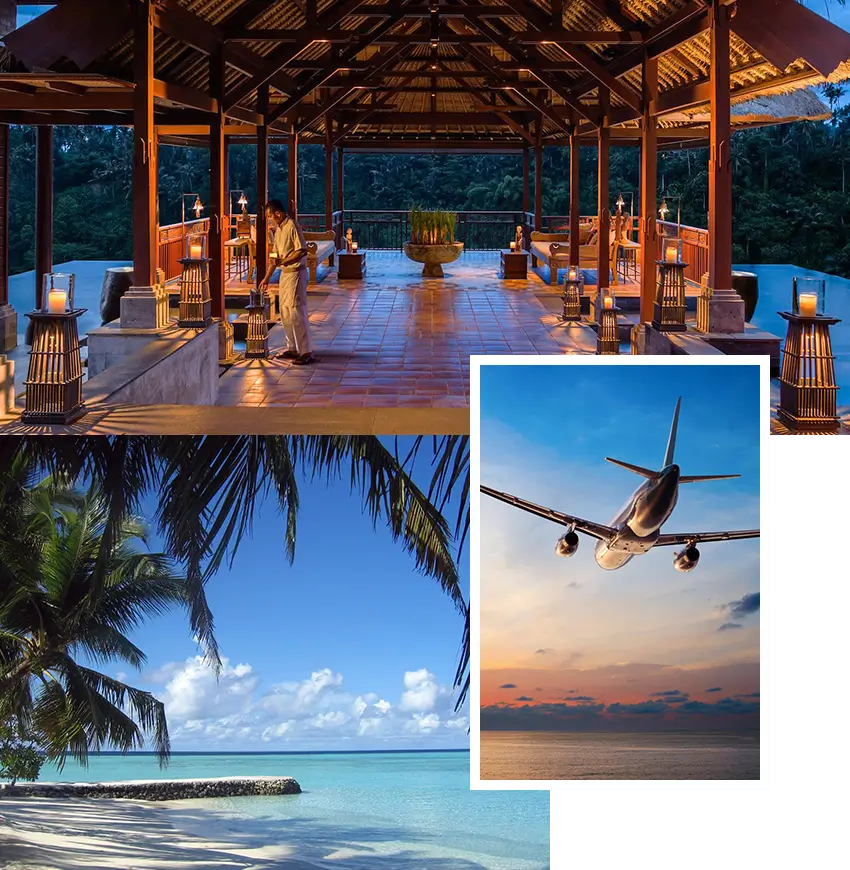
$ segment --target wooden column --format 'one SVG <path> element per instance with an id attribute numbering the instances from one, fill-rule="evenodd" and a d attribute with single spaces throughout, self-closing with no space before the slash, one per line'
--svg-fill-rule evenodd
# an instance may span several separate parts
<path id="1" fill-rule="evenodd" d="M 337 210 L 341 212 L 344 208 L 344 148 L 340 145 L 337 149 Z"/>
<path id="2" fill-rule="evenodd" d="M 52 237 L 53 231 L 53 177 L 54 165 L 53 156 L 54 138 L 52 125 L 37 126 L 36 165 L 36 202 L 35 247 L 36 258 L 35 269 L 35 306 L 37 310 L 42 306 L 43 276 L 52 271 L 53 265 Z"/>
<path id="3" fill-rule="evenodd" d="M 524 147 L 522 154 L 523 190 L 523 196 L 522 205 L 523 213 L 528 213 L 530 206 L 530 151 L 528 147 Z"/>
<path id="4" fill-rule="evenodd" d="M 257 210 L 256 233 L 256 257 L 257 263 L 255 280 L 258 286 L 263 278 L 268 265 L 268 230 L 265 206 L 268 201 L 269 129 L 265 122 L 268 111 L 269 93 L 269 85 L 264 85 L 258 91 L 258 111 L 262 114 L 264 123 L 258 128 L 257 157 Z"/>
<path id="5" fill-rule="evenodd" d="M 578 266 L 579 262 L 580 230 L 580 204 L 579 200 L 580 188 L 580 148 L 577 123 L 574 122 L 571 127 L 570 140 L 570 180 L 569 193 L 570 199 L 569 203 L 570 217 L 570 264 Z"/>
<path id="6" fill-rule="evenodd" d="M 8 246 L 9 196 L 9 164 L 10 130 L 9 125 L 0 123 L 0 354 L 17 346 L 17 317 L 14 311 L 9 305 L 8 285 L 9 273 Z M 17 7 L 15 0 L 0 0 L 0 38 L 16 29 Z"/>
<path id="7" fill-rule="evenodd" d="M 534 228 L 539 231 L 542 226 L 542 175 L 543 147 L 540 141 L 540 135 L 542 131 L 542 125 L 538 124 L 538 141 L 535 147 L 535 205 Z"/>
<path id="8" fill-rule="evenodd" d="M 134 28 L 134 79 L 133 112 L 134 136 L 132 186 L 134 287 L 152 287 L 156 282 L 158 228 L 157 223 L 157 164 L 156 133 L 154 125 L 154 5 L 152 0 L 142 0 L 133 4 Z"/>
<path id="9" fill-rule="evenodd" d="M 210 269 L 211 312 L 213 317 L 225 318 L 225 250 L 224 243 L 226 239 L 225 223 L 227 214 L 227 147 L 225 139 L 225 117 L 221 109 L 224 103 L 224 76 L 225 68 L 223 52 L 219 47 L 210 58 L 210 87 L 212 96 L 218 99 L 220 110 L 211 116 L 209 145 L 210 159 L 210 212 L 208 246 L 208 255 L 211 260 Z"/>
<path id="10" fill-rule="evenodd" d="M 658 97 L 658 60 L 645 55 L 642 67 L 642 96 L 643 114 L 641 124 L 640 231 L 641 255 L 641 294 L 640 317 L 642 322 L 652 321 L 656 289 L 657 230 L 656 217 L 657 177 L 657 122 L 651 111 L 651 102 Z"/>
<path id="11" fill-rule="evenodd" d="M 325 208 L 326 230 L 333 230 L 333 136 L 332 138 L 333 124 L 332 119 L 326 113 L 325 120 Z"/>
<path id="12" fill-rule="evenodd" d="M 598 250 L 597 263 L 598 289 L 603 295 L 610 285 L 610 203 L 609 180 L 610 138 L 609 115 L 610 97 L 608 89 L 601 85 L 598 90 L 600 115 L 598 131 L 598 199 L 597 209 L 598 221 Z"/>
<path id="13" fill-rule="evenodd" d="M 288 139 L 288 197 L 287 208 L 290 215 L 294 220 L 297 220 L 298 208 L 298 134 L 294 124 L 291 124 Z"/>
<path id="14" fill-rule="evenodd" d="M 730 153 L 731 140 L 730 97 L 730 7 L 716 2 L 710 7 L 711 93 L 710 148 L 708 174 L 709 188 L 708 213 L 708 286 L 715 290 L 732 290 L 732 177 Z"/>

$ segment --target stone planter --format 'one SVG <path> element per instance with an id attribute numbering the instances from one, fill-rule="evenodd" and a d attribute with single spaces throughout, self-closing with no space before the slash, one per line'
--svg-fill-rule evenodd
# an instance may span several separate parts
<path id="1" fill-rule="evenodd" d="M 463 251 L 463 243 L 458 242 L 450 244 L 414 244 L 407 241 L 404 246 L 404 251 L 407 257 L 415 262 L 423 263 L 422 277 L 444 277 L 442 265 L 456 260 Z"/>

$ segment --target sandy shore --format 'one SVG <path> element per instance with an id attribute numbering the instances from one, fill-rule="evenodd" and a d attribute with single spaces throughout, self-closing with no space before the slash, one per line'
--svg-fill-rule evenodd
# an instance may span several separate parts
<path id="1" fill-rule="evenodd" d="M 177 827 L 172 823 L 175 818 L 182 819 L 181 806 L 132 800 L 28 797 L 0 799 L 0 867 L 5 870 L 77 870 L 84 868 L 102 868 L 106 870 L 199 870 L 203 868 L 261 868 L 265 870 L 314 870 L 315 866 L 291 857 L 292 849 L 285 845 L 268 844 L 259 846 L 228 838 L 212 818 L 208 825 L 199 820 L 199 813 L 192 813 L 194 824 Z"/>

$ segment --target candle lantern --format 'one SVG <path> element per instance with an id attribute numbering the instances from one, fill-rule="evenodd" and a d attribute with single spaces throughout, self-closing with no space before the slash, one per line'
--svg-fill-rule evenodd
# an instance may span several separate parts
<path id="1" fill-rule="evenodd" d="M 597 331 L 597 355 L 615 355 L 620 353 L 619 329 L 617 317 L 620 310 L 614 303 L 613 297 L 605 296 L 602 300 L 602 305 L 599 310 L 599 319 Z"/>
<path id="2" fill-rule="evenodd" d="M 83 376 L 77 320 L 85 311 L 74 309 L 74 294 L 75 278 L 73 274 L 51 273 L 45 275 L 41 308 L 26 315 L 32 321 L 32 342 L 26 386 L 26 401 L 22 421 L 28 423 L 51 424 L 69 424 L 83 415 L 86 411 L 82 398 L 82 386 Z"/>
<path id="3" fill-rule="evenodd" d="M 835 379 L 834 358 L 831 345 L 830 326 L 841 321 L 825 314 L 825 280 L 795 277 L 793 281 L 792 312 L 778 312 L 788 323 L 780 374 L 780 400 L 777 415 L 779 420 L 792 430 L 818 432 L 835 432 L 840 426 L 836 408 L 838 386 Z"/>
<path id="4" fill-rule="evenodd" d="M 249 299 L 249 303 L 246 307 L 248 314 L 248 320 L 245 357 L 249 359 L 265 359 L 268 355 L 268 328 L 266 316 L 266 302 L 262 291 L 251 289 Z"/>
<path id="5" fill-rule="evenodd" d="M 180 260 L 182 267 L 178 316 L 178 326 L 183 328 L 207 326 L 211 321 L 211 298 L 209 272 L 210 259 L 206 257 L 206 234 L 195 233 L 188 237 L 188 255 Z"/>
<path id="6" fill-rule="evenodd" d="M 358 249 L 358 243 L 356 242 L 352 242 L 351 245 L 351 249 L 352 253 L 357 253 Z"/>
<path id="7" fill-rule="evenodd" d="M 581 270 L 573 265 L 568 268 L 564 283 L 562 322 L 579 322 L 581 315 L 581 299 L 583 294 L 584 280 Z"/>
<path id="8" fill-rule="evenodd" d="M 666 247 L 667 241 L 679 242 L 675 240 L 665 240 L 664 259 L 657 261 L 658 273 L 657 291 L 652 324 L 655 328 L 661 331 L 685 331 L 687 327 L 685 323 L 685 280 L 684 271 L 688 264 L 684 263 L 679 260 L 673 261 L 665 259 L 668 251 Z M 674 252 L 681 249 L 670 247 L 670 251 Z"/>
<path id="9" fill-rule="evenodd" d="M 682 239 L 673 237 L 664 237 L 662 244 L 662 259 L 666 262 L 678 263 L 682 261 Z"/>

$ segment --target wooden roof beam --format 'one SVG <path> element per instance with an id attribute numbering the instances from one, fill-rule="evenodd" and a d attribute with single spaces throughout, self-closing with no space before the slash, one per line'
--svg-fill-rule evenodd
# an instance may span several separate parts
<path id="1" fill-rule="evenodd" d="M 131 111 L 134 92 L 124 88 L 109 89 L 93 89 L 79 95 L 73 95 L 45 90 L 39 90 L 35 93 L 6 92 L 0 94 L 0 110 L 46 111 L 51 112 L 68 111 Z"/>

